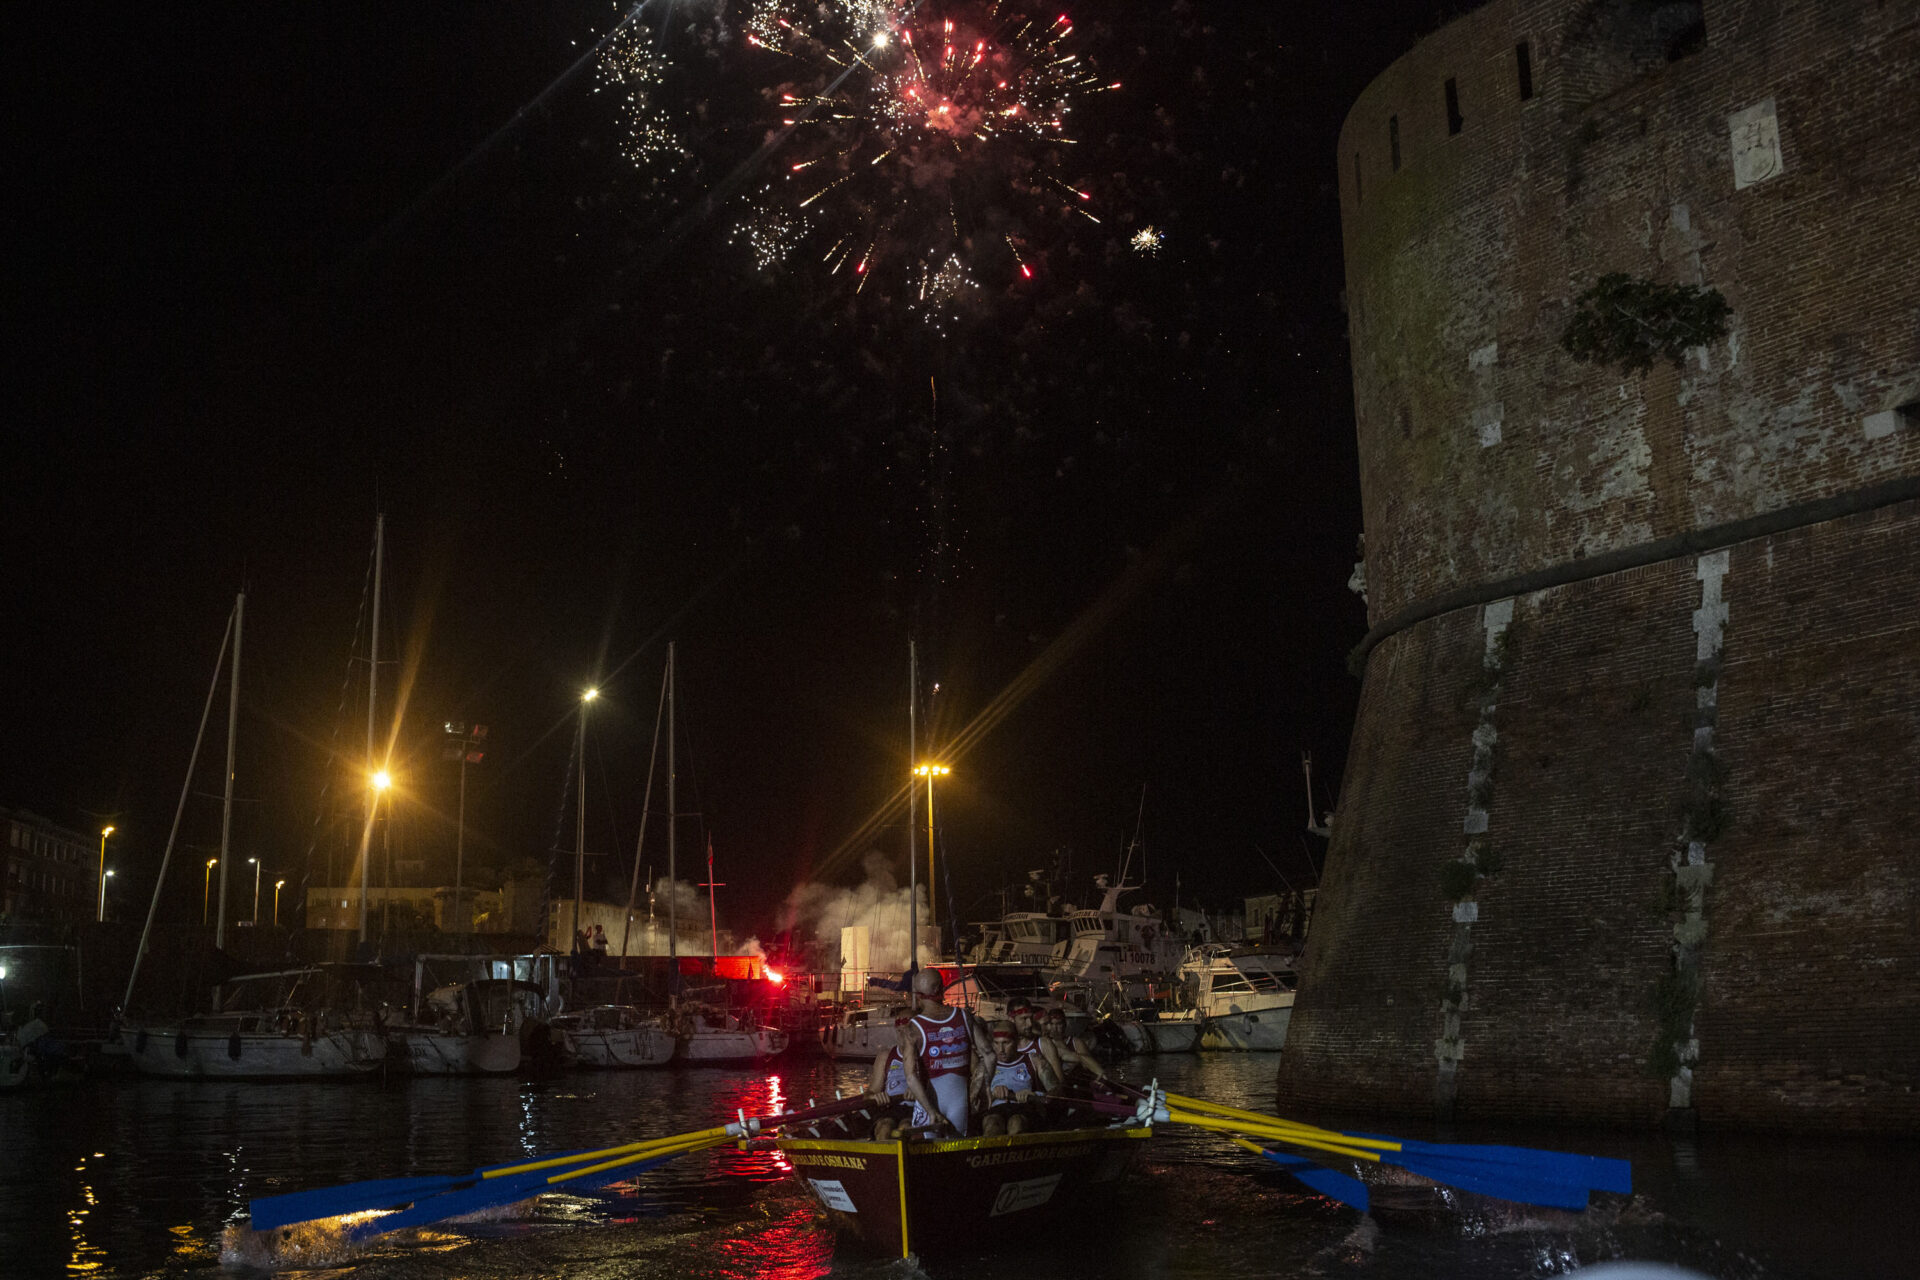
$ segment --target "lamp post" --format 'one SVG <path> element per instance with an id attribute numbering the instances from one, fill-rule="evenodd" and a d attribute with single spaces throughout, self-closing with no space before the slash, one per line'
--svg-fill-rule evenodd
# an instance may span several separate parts
<path id="1" fill-rule="evenodd" d="M 255 867 L 255 880 L 253 897 L 252 924 L 257 928 L 260 890 L 261 866 L 258 857 L 250 857 L 247 861 Z"/>
<path id="2" fill-rule="evenodd" d="M 104 922 L 104 901 L 105 883 L 107 874 L 104 863 L 107 839 L 115 830 L 115 826 L 107 825 L 100 832 L 99 877 L 99 898 L 97 914 L 97 922 Z"/>
<path id="3" fill-rule="evenodd" d="M 274 888 L 273 915 L 273 926 L 277 929 L 278 919 L 278 904 L 281 890 L 286 882 L 283 878 L 276 881 Z"/>
<path id="4" fill-rule="evenodd" d="M 933 790 L 934 778 L 947 776 L 952 771 L 949 766 L 928 762 L 920 765 L 913 770 L 914 775 L 926 778 L 927 792 L 927 814 L 930 912 L 937 917 L 937 911 L 932 911 L 932 905 L 937 899 L 935 884 L 935 861 L 934 838 L 935 828 Z"/>
<path id="5" fill-rule="evenodd" d="M 378 818 L 378 808 L 381 798 L 391 789 L 393 782 L 390 772 L 384 768 L 374 772 L 370 777 L 372 794 L 367 832 L 367 840 L 363 860 L 361 918 L 363 939 L 367 916 L 367 870 L 371 855 L 371 837 Z M 383 940 L 387 932 L 390 916 L 392 882 L 391 863 L 389 858 L 385 901 L 383 901 L 382 932 Z"/>
<path id="6" fill-rule="evenodd" d="M 206 870 L 203 888 L 203 927 L 208 923 L 210 902 L 210 888 L 211 872 L 218 862 L 218 858 L 211 858 L 205 864 Z"/>
<path id="7" fill-rule="evenodd" d="M 584 750 L 587 708 L 598 696 L 598 689 L 590 687 L 581 695 L 577 761 L 578 789 L 576 808 L 576 890 L 572 926 L 574 941 L 578 945 L 583 904 L 584 866 L 584 808 L 586 796 L 584 765 Z"/>

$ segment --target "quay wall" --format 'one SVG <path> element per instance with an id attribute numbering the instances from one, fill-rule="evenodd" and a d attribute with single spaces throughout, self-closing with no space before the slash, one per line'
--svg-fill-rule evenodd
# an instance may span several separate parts
<path id="1" fill-rule="evenodd" d="M 1370 606 L 1360 706 L 1279 1086 L 1281 1104 L 1534 1120 L 1920 1132 L 1920 595 L 1920 6 L 1861 0 L 1495 0 L 1431 35 L 1368 86 L 1348 116 L 1338 149 Z M 1559 341 L 1583 289 L 1613 273 L 1717 290 L 1730 307 L 1723 332 L 1644 372 L 1573 360 Z"/>

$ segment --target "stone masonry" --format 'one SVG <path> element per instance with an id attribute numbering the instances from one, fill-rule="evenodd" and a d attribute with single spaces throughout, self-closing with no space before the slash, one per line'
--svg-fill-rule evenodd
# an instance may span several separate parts
<path id="1" fill-rule="evenodd" d="M 1920 421 L 1920 5 L 1864 0 L 1495 0 L 1428 37 L 1368 86 L 1347 119 L 1339 152 L 1372 630 L 1356 656 L 1364 682 L 1330 853 L 1280 1077 L 1281 1103 L 1524 1119 L 1920 1131 Z M 1643 373 L 1574 361 L 1559 344 L 1578 295 L 1603 274 L 1717 289 L 1732 309 L 1723 334 Z"/>

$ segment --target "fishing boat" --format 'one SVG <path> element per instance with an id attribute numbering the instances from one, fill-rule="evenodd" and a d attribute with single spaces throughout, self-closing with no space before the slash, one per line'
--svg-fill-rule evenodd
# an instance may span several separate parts
<path id="1" fill-rule="evenodd" d="M 657 1018 L 648 1017 L 630 1005 L 599 1005 L 561 1014 L 553 1019 L 550 1027 L 565 1057 L 575 1065 L 592 1068 L 634 1068 L 664 1066 L 673 1059 L 677 1040 Z"/>
<path id="2" fill-rule="evenodd" d="M 870 1061 L 880 1052 L 897 1047 L 898 1039 L 891 1009 L 886 1007 L 869 1006 L 846 1009 L 836 1024 L 822 1029 L 821 1043 L 824 1050 L 830 1057 Z"/>
<path id="3" fill-rule="evenodd" d="M 376 1025 L 374 996 L 384 978 L 374 966 L 329 965 L 240 977 L 221 986 L 214 1011 L 175 1021 L 153 1022 L 123 1019 L 116 1032 L 134 1068 L 143 1074 L 176 1078 L 252 1080 L 365 1076 L 379 1068 L 387 1057 L 388 1041 Z"/>
<path id="4" fill-rule="evenodd" d="M 759 1063 L 784 1052 L 788 1044 L 786 1032 L 774 1027 L 748 1025 L 738 1016 L 720 1009 L 697 1005 L 681 1005 L 674 1027 L 677 1044 L 674 1059 L 691 1065 L 734 1065 Z"/>
<path id="5" fill-rule="evenodd" d="M 1263 946 L 1231 947 L 1221 944 L 1205 944 L 1191 952 L 1180 972 L 1183 993 L 1202 1020 L 1198 1047 L 1204 1050 L 1278 1050 L 1283 1048 L 1298 984 L 1291 951 Z"/>
<path id="6" fill-rule="evenodd" d="M 1142 1125 L 947 1140 L 878 1142 L 786 1137 L 772 1141 L 792 1167 L 793 1176 L 820 1203 L 833 1227 L 874 1249 L 903 1256 L 967 1247 L 1038 1228 L 1096 1199 L 1123 1175 L 1151 1131 Z"/>

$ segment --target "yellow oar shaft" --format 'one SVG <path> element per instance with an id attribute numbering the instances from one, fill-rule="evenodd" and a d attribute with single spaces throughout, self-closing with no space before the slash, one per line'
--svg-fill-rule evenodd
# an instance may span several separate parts
<path id="1" fill-rule="evenodd" d="M 703 1136 L 691 1138 L 679 1143 L 605 1161 L 585 1168 L 573 1169 L 550 1176 L 547 1181 L 550 1186 L 572 1179 L 598 1173 L 619 1167 L 644 1161 L 720 1145 L 730 1139 L 723 1132 L 720 1137 Z"/>
<path id="2" fill-rule="evenodd" d="M 599 1150 L 556 1157 L 488 1170 L 481 1175 L 484 1180 L 530 1172 L 588 1161 L 635 1154 L 643 1156 L 655 1150 L 691 1141 L 710 1139 L 723 1140 L 729 1136 L 726 1125 L 713 1129 L 649 1140 Z"/>
<path id="3" fill-rule="evenodd" d="M 1337 1142 L 1327 1141 L 1286 1130 L 1252 1125 L 1246 1122 L 1214 1117 L 1200 1116 L 1181 1111 L 1169 1110 L 1169 1117 L 1171 1121 L 1222 1133 L 1249 1132 L 1294 1146 L 1300 1146 L 1377 1163 L 1381 1157 L 1377 1151 L 1363 1149 Z"/>
<path id="4" fill-rule="evenodd" d="M 1272 1116 L 1223 1106 L 1200 1099 L 1173 1094 L 1165 1094 L 1167 1104 L 1191 1111 L 1235 1118 L 1258 1124 L 1270 1129 L 1279 1128 L 1324 1140 L 1341 1142 L 1351 1146 L 1386 1151 L 1398 1151 L 1402 1149 L 1402 1143 L 1388 1139 L 1373 1139 L 1350 1135 Z"/>

